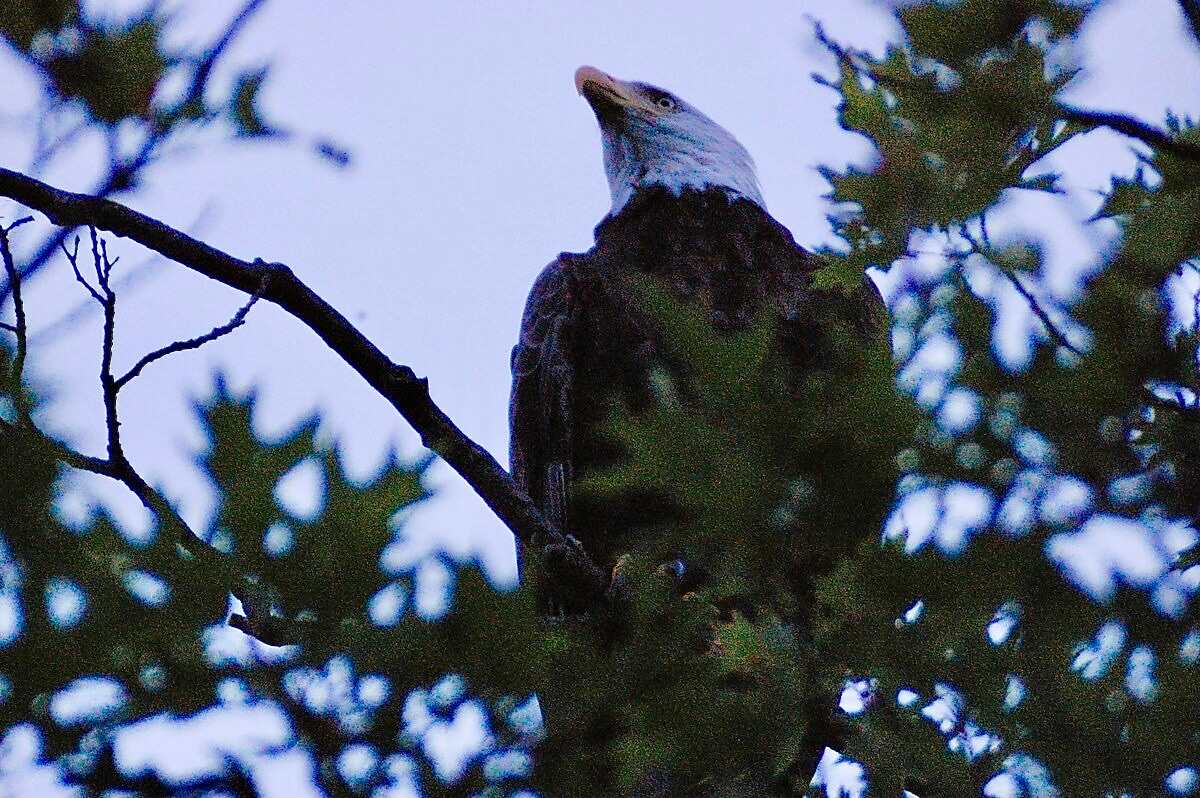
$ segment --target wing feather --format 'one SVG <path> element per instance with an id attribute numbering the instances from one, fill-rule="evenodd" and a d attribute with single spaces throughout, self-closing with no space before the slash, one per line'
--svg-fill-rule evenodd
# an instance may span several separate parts
<path id="1" fill-rule="evenodd" d="M 566 522 L 571 476 L 572 413 L 571 408 L 574 367 L 571 337 L 574 314 L 569 261 L 565 255 L 547 265 L 534 283 L 523 315 L 519 340 L 512 352 L 512 388 L 510 400 L 510 466 L 515 482 L 531 496 L 552 524 L 562 529 Z"/>

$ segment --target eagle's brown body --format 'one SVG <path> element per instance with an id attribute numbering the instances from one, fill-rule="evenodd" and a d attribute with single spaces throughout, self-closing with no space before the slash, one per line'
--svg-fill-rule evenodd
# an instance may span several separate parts
<path id="1" fill-rule="evenodd" d="M 640 191 L 625 207 L 596 227 L 595 246 L 585 254 L 564 254 L 544 269 L 531 291 L 512 358 L 511 465 L 514 478 L 554 522 L 579 539 L 595 562 L 610 566 L 624 550 L 622 539 L 632 526 L 644 529 L 649 515 L 670 513 L 669 497 L 646 495 L 599 503 L 572 491 L 572 484 L 619 456 L 603 433 L 616 401 L 637 413 L 656 400 L 655 373 L 665 371 L 682 382 L 686 402 L 687 364 L 664 363 L 659 327 L 649 323 L 625 276 L 653 275 L 679 299 L 702 308 L 719 334 L 744 329 L 765 311 L 772 315 L 791 378 L 822 366 L 828 343 L 822 333 L 822 319 L 834 313 L 874 341 L 884 333 L 885 312 L 878 294 L 867 279 L 859 292 L 815 292 L 811 276 L 821 261 L 796 244 L 791 234 L 754 202 L 731 198 L 723 189 L 687 190 L 678 195 L 658 186 Z"/>

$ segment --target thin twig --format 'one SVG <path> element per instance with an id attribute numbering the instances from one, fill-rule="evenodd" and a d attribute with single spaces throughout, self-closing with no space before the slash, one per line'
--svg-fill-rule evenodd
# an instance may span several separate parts
<path id="1" fill-rule="evenodd" d="M 1149 405 L 1155 407 L 1187 414 L 1195 414 L 1200 415 L 1200 396 L 1191 399 L 1177 390 L 1174 396 L 1170 398 L 1166 398 L 1157 394 L 1152 385 L 1143 385 L 1141 389 L 1141 398 Z"/>
<path id="2" fill-rule="evenodd" d="M 104 299 L 91 285 L 83 276 L 78 266 L 78 254 L 80 243 L 80 239 L 77 235 L 74 240 L 74 245 L 73 250 L 67 250 L 65 242 L 61 243 L 61 248 L 72 268 L 76 279 L 88 291 L 92 298 L 103 307 Z"/>
<path id="3" fill-rule="evenodd" d="M 177 341 L 145 355 L 138 362 L 116 381 L 116 387 L 118 391 L 139 374 L 145 367 L 158 360 L 175 353 L 197 349 L 204 345 L 232 332 L 243 324 L 249 312 L 261 297 L 261 290 L 252 295 L 248 301 L 241 307 L 227 323 L 213 328 L 206 334 L 190 339 Z"/>
<path id="4" fill-rule="evenodd" d="M 89 229 L 94 269 L 100 289 L 106 298 L 112 297 L 113 293 L 108 284 L 108 277 L 111 271 L 107 256 L 106 243 L 101 241 L 95 227 L 89 225 Z"/>
<path id="5" fill-rule="evenodd" d="M 41 433 L 31 423 L 27 424 L 58 459 L 76 468 L 109 477 L 120 482 L 137 496 L 163 527 L 172 531 L 177 542 L 193 556 L 204 559 L 221 577 L 242 603 L 247 615 L 231 619 L 236 627 L 274 644 L 302 641 L 303 624 L 273 616 L 273 590 L 259 579 L 240 572 L 231 559 L 195 534 L 170 503 L 141 476 L 125 456 L 121 439 L 118 400 L 121 387 L 148 363 L 169 353 L 161 350 L 157 357 L 145 359 L 120 380 L 115 379 L 112 370 L 117 296 L 110 283 L 113 269 L 120 259 L 109 257 L 106 241 L 100 237 L 94 226 L 89 226 L 94 269 L 99 289 L 94 289 L 83 279 L 77 263 L 78 238 L 73 252 L 67 253 L 76 277 L 103 306 L 104 320 L 100 377 L 105 415 L 107 458 L 96 458 L 81 454 Z M 260 289 L 234 319 L 239 325 L 265 285 L 264 281 Z"/>
<path id="6" fill-rule="evenodd" d="M 43 172 L 53 159 L 63 150 L 71 144 L 90 128 L 92 124 L 90 120 L 84 119 L 71 127 L 67 132 L 59 134 L 52 142 L 39 141 L 32 160 L 28 168 L 32 173 L 37 174 Z M 49 100 L 38 113 L 39 121 L 47 120 L 55 117 L 58 108 L 65 107 L 66 103 L 60 98 L 55 97 Z"/>
<path id="7" fill-rule="evenodd" d="M 184 104 L 202 99 L 210 75 L 217 62 L 250 20 L 265 4 L 265 0 L 249 0 L 228 24 L 222 34 L 198 64 L 189 87 Z"/>
<path id="8" fill-rule="evenodd" d="M 1008 269 L 1000 268 L 1000 272 L 1005 275 L 1016 289 L 1024 298 L 1032 311 L 1046 329 L 1049 335 L 1054 339 L 1056 343 L 1065 348 L 1077 356 L 1083 357 L 1086 353 L 1071 342 L 1064 333 L 1057 327 L 1034 294 L 1019 280 L 1017 276 Z"/>
<path id="9" fill-rule="evenodd" d="M 76 328 L 81 320 L 94 311 L 91 297 L 81 299 L 76 306 L 53 321 L 43 325 L 30 336 L 30 346 L 50 344 Z M 123 269 L 120 277 L 113 280 L 113 289 L 121 293 L 127 302 L 131 291 L 154 278 L 164 276 L 168 272 L 161 267 L 165 260 L 156 253 L 152 253 L 132 268 Z M 187 229 L 188 234 L 196 235 L 206 228 L 213 206 L 209 202 Z"/>
<path id="10" fill-rule="evenodd" d="M 990 251 L 992 249 L 992 245 L 988 229 L 986 218 L 986 210 L 979 214 L 981 240 L 986 248 L 987 247 Z"/>
<path id="11" fill-rule="evenodd" d="M 985 215 L 980 215 L 981 240 L 975 239 L 966 224 L 960 225 L 960 233 L 972 247 L 970 254 L 979 254 L 997 267 L 998 271 L 1005 276 L 1025 300 L 1031 310 L 1055 342 L 1077 356 L 1083 357 L 1086 353 L 1071 342 L 1064 332 L 1059 329 L 1034 293 L 1026 286 L 1011 269 L 1006 268 L 987 254 L 993 250 L 987 228 Z"/>
<path id="12" fill-rule="evenodd" d="M 16 338 L 16 347 L 13 362 L 11 366 L 11 380 L 14 390 L 19 390 L 22 381 L 27 349 L 27 323 L 21 289 L 21 280 L 11 250 L 9 233 L 22 225 L 32 221 L 32 217 L 24 217 L 7 226 L 0 225 L 0 255 L 11 289 L 14 306 L 15 322 L 11 329 Z"/>
<path id="13" fill-rule="evenodd" d="M 16 334 L 20 328 L 13 324 L 10 324 L 6 322 L 0 321 L 0 329 Z"/>
<path id="14" fill-rule="evenodd" d="M 106 423 L 108 459 L 116 468 L 128 467 L 119 435 L 118 391 L 112 371 L 113 351 L 115 340 L 116 295 L 109 285 L 111 266 L 108 259 L 106 245 L 102 245 L 95 227 L 89 226 L 92 244 L 93 262 L 101 294 L 104 318 L 100 378 Z"/>

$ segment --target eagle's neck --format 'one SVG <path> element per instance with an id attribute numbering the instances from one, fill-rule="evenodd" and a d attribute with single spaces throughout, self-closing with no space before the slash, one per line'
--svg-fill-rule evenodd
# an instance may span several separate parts
<path id="1" fill-rule="evenodd" d="M 713 190 L 725 193 L 731 200 L 743 198 L 765 209 L 752 157 L 738 142 L 728 135 L 708 141 L 688 140 L 681 142 L 678 136 L 657 135 L 635 136 L 609 134 L 603 136 L 605 170 L 612 198 L 610 217 L 620 213 L 639 191 L 658 186 L 677 196 L 690 189 L 700 191 Z"/>

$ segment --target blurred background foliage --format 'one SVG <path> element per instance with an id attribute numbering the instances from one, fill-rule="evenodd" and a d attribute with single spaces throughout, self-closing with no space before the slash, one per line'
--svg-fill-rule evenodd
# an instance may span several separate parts
<path id="1" fill-rule="evenodd" d="M 268 69 L 261 63 L 235 66 L 232 81 L 222 68 L 236 40 L 265 4 L 265 0 L 247 0 L 222 30 L 208 42 L 180 41 L 176 18 L 154 1 L 134 16 L 119 17 L 81 0 L 8 0 L 0 6 L 0 37 L 42 87 L 36 118 L 26 121 L 36 132 L 36 146 L 27 172 L 36 176 L 98 141 L 107 158 L 87 192 L 102 197 L 119 196 L 136 188 L 157 163 L 183 154 L 189 149 L 231 137 L 237 141 L 302 142 L 321 158 L 338 168 L 350 164 L 350 153 L 327 138 L 297 132 L 262 115 L 259 99 L 268 79 Z M 58 231 L 36 246 L 20 267 L 27 280 L 42 269 L 58 250 L 68 231 Z M 10 290 L 5 279 L 0 297 L 7 300 Z"/>
<path id="2" fill-rule="evenodd" d="M 818 36 L 837 60 L 837 72 L 821 77 L 838 96 L 841 125 L 870 139 L 878 152 L 870 164 L 826 169 L 835 234 L 816 284 L 833 300 L 857 288 L 867 267 L 889 273 L 891 345 L 871 346 L 829 321 L 836 363 L 797 386 L 783 386 L 768 324 L 724 338 L 646 285 L 649 314 L 668 328 L 701 391 L 687 405 L 670 399 L 638 417 L 614 411 L 611 433 L 628 457 L 585 487 L 601 496 L 646 488 L 670 494 L 679 519 L 666 530 L 634 530 L 617 572 L 618 601 L 586 616 L 539 620 L 534 607 L 540 568 L 532 551 L 521 590 L 497 592 L 471 564 L 445 562 L 446 602 L 418 607 L 419 579 L 388 555 L 404 537 L 405 510 L 426 498 L 425 462 L 386 461 L 368 481 L 352 481 L 313 417 L 275 440 L 255 431 L 253 395 L 234 395 L 220 380 L 196 414 L 209 442 L 196 459 L 220 497 L 209 528 L 198 531 L 216 554 L 199 558 L 164 530 L 137 537 L 100 512 L 74 523 L 59 510 L 61 469 L 47 440 L 7 430 L 0 440 L 0 757 L 54 764 L 54 778 L 98 793 L 113 786 L 150 794 L 255 794 L 260 778 L 232 755 L 223 774 L 201 783 L 132 767 L 119 754 L 124 736 L 160 716 L 182 723 L 217 708 L 281 713 L 285 729 L 273 753 L 311 755 L 311 777 L 326 794 L 527 795 L 792 795 L 814 790 L 930 795 L 1191 795 L 1200 783 L 1197 527 L 1200 523 L 1200 163 L 1195 123 L 1164 111 L 1165 139 L 1134 143 L 1140 165 L 1093 202 L 1102 245 L 1073 255 L 1089 276 L 1068 301 L 1044 291 L 1045 253 L 1006 205 L 1024 191 L 1079 201 L 1054 173 L 1052 153 L 1102 123 L 1075 115 L 1060 97 L 1076 73 L 1069 49 L 1090 8 L 1077 2 L 968 0 L 904 4 L 896 13 L 905 39 L 878 55 Z M 160 33 L 171 22 L 152 13 L 124 22 L 86 20 L 75 3 L 14 1 L 0 10 L 0 31 L 45 77 L 51 114 L 63 104 L 84 108 L 87 126 L 136 125 L 150 140 L 189 124 L 229 124 L 237 135 L 272 135 L 281 129 L 258 116 L 254 97 L 268 73 L 254 67 L 225 95 L 159 99 L 171 71 L 195 69 L 205 57 L 167 52 Z M 997 352 L 998 285 L 1012 286 L 1034 311 L 1029 360 L 1015 364 Z M 291 646 L 249 644 L 225 620 L 249 584 Z M 0 404 L 6 422 L 38 403 L 9 376 Z M 279 487 L 300 469 L 310 473 L 316 500 L 297 508 Z M 815 786 L 798 764 L 829 743 Z"/>

